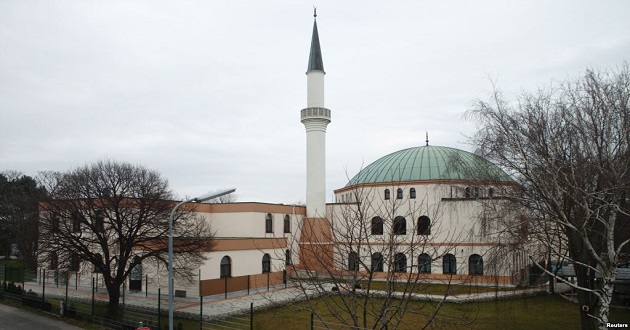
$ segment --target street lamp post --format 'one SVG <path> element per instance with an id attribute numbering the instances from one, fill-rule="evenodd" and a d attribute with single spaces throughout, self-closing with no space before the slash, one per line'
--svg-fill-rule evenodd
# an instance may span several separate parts
<path id="1" fill-rule="evenodd" d="M 233 188 L 229 189 L 221 190 L 183 201 L 177 204 L 170 213 L 169 222 L 168 250 L 169 254 L 168 265 L 169 272 L 168 276 L 169 290 L 169 330 L 173 330 L 174 290 L 173 267 L 173 261 L 174 257 L 173 248 L 173 224 L 174 216 L 178 208 L 186 203 L 195 202 L 202 202 L 225 195 L 232 193 L 237 189 Z"/>

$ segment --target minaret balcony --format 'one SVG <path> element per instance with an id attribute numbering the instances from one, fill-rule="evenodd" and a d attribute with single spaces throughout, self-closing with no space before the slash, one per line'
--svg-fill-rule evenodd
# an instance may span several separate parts
<path id="1" fill-rule="evenodd" d="M 310 107 L 301 110 L 301 121 L 303 121 L 309 119 L 322 119 L 326 120 L 330 123 L 331 117 L 331 110 L 326 108 L 320 107 Z"/>

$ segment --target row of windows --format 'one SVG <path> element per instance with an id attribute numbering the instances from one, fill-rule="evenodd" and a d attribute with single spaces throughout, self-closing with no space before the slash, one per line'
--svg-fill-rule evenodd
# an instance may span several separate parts
<path id="1" fill-rule="evenodd" d="M 396 192 L 396 199 L 403 199 L 404 197 L 404 193 L 402 188 L 398 188 Z M 409 193 L 409 198 L 411 199 L 415 199 L 416 197 L 416 189 L 414 188 L 410 188 Z M 384 194 L 384 199 L 388 201 L 391 197 L 391 193 L 389 189 L 385 189 Z"/>
<path id="2" fill-rule="evenodd" d="M 431 219 L 427 216 L 422 216 L 417 219 L 417 225 L 416 227 L 418 235 L 431 235 Z M 407 231 L 407 221 L 405 217 L 401 216 L 394 217 L 393 226 L 393 235 L 406 235 Z M 383 235 L 384 231 L 383 229 L 384 225 L 384 220 L 378 216 L 371 219 L 371 235 Z"/>
<path id="3" fill-rule="evenodd" d="M 273 215 L 269 213 L 267 213 L 265 217 L 265 232 L 268 233 L 273 233 Z M 287 213 L 285 216 L 284 214 L 283 227 L 283 232 L 286 233 L 291 233 L 291 218 Z"/>
<path id="4" fill-rule="evenodd" d="M 71 216 L 71 223 L 73 232 L 81 232 L 82 228 L 82 224 L 91 225 L 80 212 L 73 212 Z M 103 232 L 105 229 L 105 216 L 103 210 L 97 210 L 94 215 L 92 226 L 92 230 L 96 232 Z M 51 215 L 51 228 L 53 233 L 59 232 L 60 228 L 60 217 L 56 214 Z"/>
<path id="5" fill-rule="evenodd" d="M 468 257 L 469 274 L 474 275 L 483 275 L 483 258 L 477 254 L 473 254 Z M 452 254 L 447 254 L 442 257 L 442 274 L 457 274 L 457 262 L 456 257 Z M 432 273 L 431 265 L 433 260 L 428 254 L 424 253 L 418 257 L 417 262 L 418 272 L 428 274 Z M 407 272 L 407 258 L 405 254 L 401 253 L 397 253 L 394 257 L 393 262 L 393 272 Z M 373 254 L 372 253 L 370 269 L 373 272 L 383 272 L 384 260 L 382 254 L 377 252 Z M 348 256 L 348 270 L 358 271 L 360 263 L 358 254 L 355 252 L 350 252 Z"/>
<path id="6" fill-rule="evenodd" d="M 221 259 L 220 266 L 220 278 L 232 277 L 232 260 L 230 256 L 225 256 Z M 262 273 L 271 273 L 271 255 L 267 253 L 262 256 Z M 288 265 L 292 264 L 290 250 L 285 250 L 285 264 Z"/>

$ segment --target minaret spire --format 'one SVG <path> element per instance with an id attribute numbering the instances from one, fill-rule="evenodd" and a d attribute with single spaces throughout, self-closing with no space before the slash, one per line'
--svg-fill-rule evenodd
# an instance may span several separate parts
<path id="1" fill-rule="evenodd" d="M 307 190 L 306 194 L 307 206 L 307 217 L 312 218 L 326 218 L 326 199 L 325 150 L 326 142 L 325 135 L 327 126 L 331 121 L 331 111 L 325 107 L 324 100 L 324 78 L 325 74 L 323 64 L 316 20 L 316 8 L 314 8 L 314 22 L 307 74 L 307 101 L 306 108 L 301 110 L 301 121 L 305 126 L 307 142 L 306 150 L 307 154 L 307 166 L 306 170 L 307 182 Z"/>

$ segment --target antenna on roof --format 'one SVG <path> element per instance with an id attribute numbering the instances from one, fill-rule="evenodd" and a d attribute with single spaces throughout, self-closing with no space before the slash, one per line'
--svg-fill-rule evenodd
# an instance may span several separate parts
<path id="1" fill-rule="evenodd" d="M 313 5 L 314 11 L 314 15 L 315 19 L 317 16 L 316 9 L 318 9 L 314 6 Z"/>
<path id="2" fill-rule="evenodd" d="M 428 131 L 426 133 L 426 146 L 429 146 L 429 142 Z"/>

